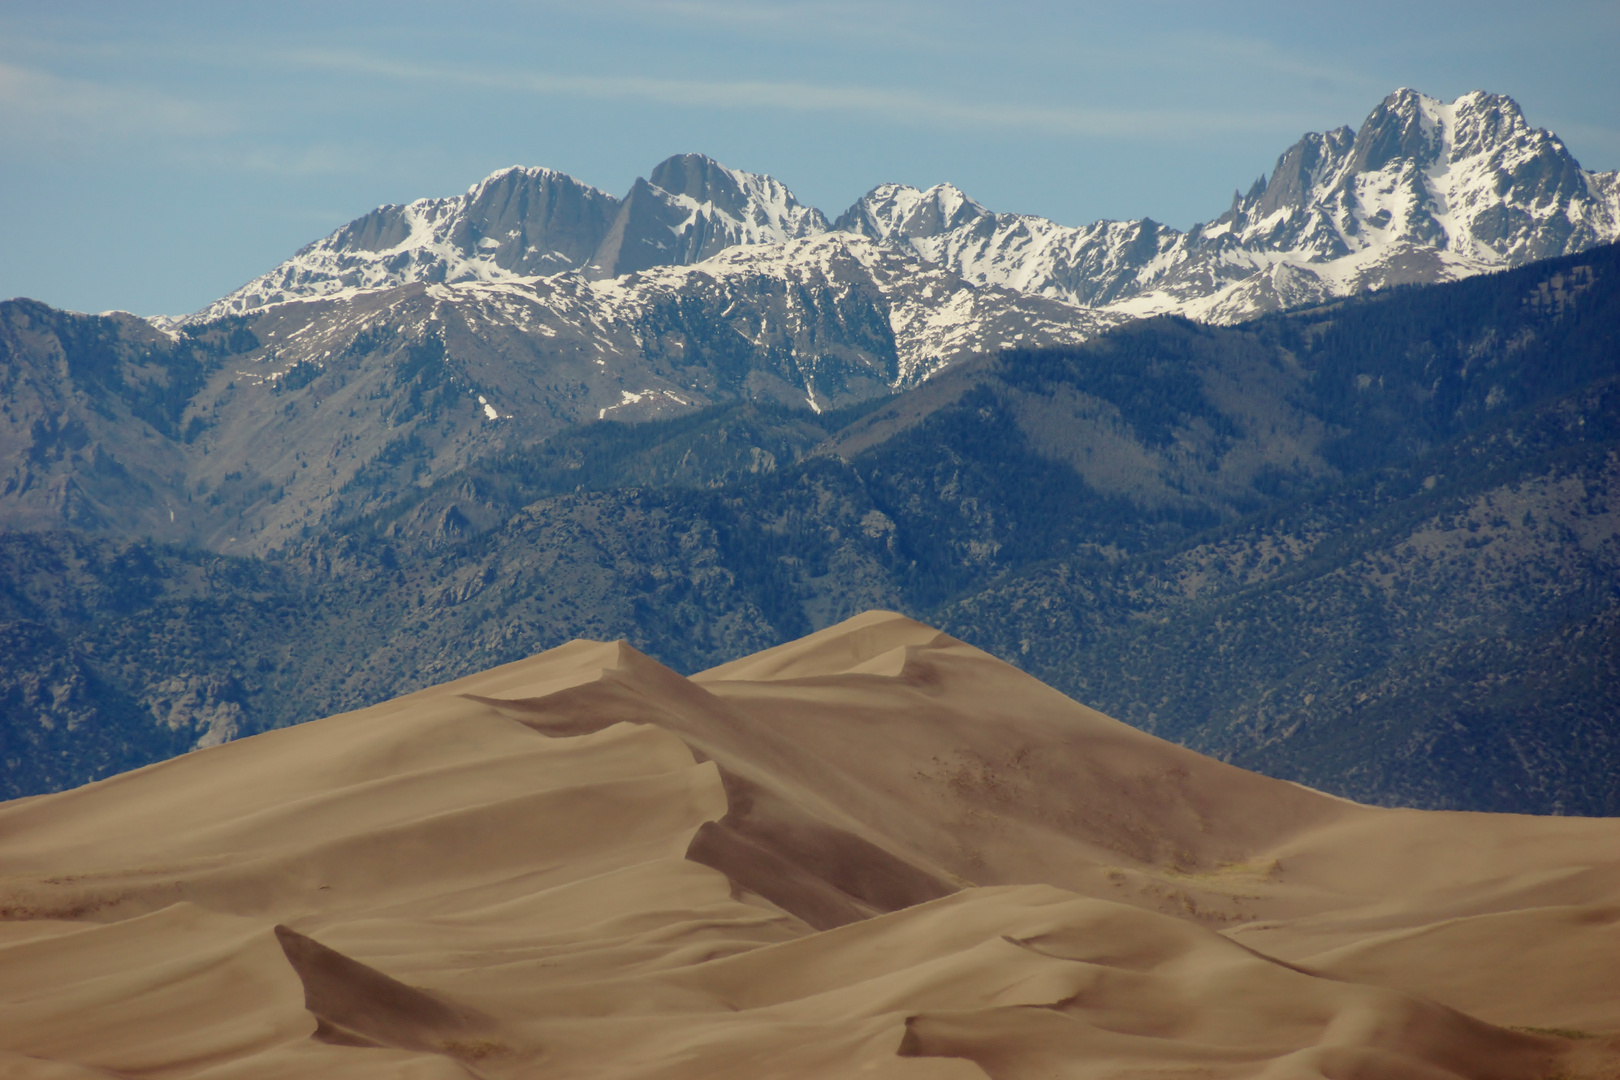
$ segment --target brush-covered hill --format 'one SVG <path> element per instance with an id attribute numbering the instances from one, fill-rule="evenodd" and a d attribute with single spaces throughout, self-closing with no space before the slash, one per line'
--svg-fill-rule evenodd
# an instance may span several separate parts
<path id="1" fill-rule="evenodd" d="M 1614 736 L 1617 585 L 1616 462 L 1620 252 L 1607 249 L 1442 286 L 1403 289 L 1222 329 L 1171 319 L 1143 322 L 1072 348 L 1003 352 L 964 361 L 907 392 L 817 414 L 768 402 L 734 401 L 658 422 L 598 422 L 561 431 L 538 446 L 475 456 L 455 474 L 404 488 L 374 476 L 380 509 L 319 529 L 263 560 L 59 531 L 4 537 L 8 793 L 54 790 L 192 746 L 353 708 L 583 637 L 623 638 L 679 671 L 697 671 L 879 606 L 917 613 L 1118 717 L 1211 754 L 1369 802 L 1437 807 L 1612 815 L 1620 806 L 1620 744 Z"/>

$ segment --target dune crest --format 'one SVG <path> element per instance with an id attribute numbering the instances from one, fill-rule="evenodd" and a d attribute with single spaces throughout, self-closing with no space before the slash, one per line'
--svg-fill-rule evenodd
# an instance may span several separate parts
<path id="1" fill-rule="evenodd" d="M 1620 821 L 1387 811 L 1353 804 L 1200 757 L 1081 706 L 984 653 L 898 614 L 872 611 L 803 639 L 684 679 L 623 643 L 581 642 L 367 709 L 221 745 L 76 790 L 0 804 L 0 1075 L 62 1080 L 109 1077 L 871 1076 L 932 1080 L 1174 1076 L 1534 1080 L 1615 1075 L 1620 1046 Z"/>

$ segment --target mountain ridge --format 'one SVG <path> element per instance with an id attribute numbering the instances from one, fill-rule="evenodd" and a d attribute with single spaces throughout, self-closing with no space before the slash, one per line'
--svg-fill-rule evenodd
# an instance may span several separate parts
<path id="1" fill-rule="evenodd" d="M 946 268 L 976 285 L 993 285 L 1129 317 L 1169 313 L 1230 324 L 1270 311 L 1400 283 L 1448 280 L 1580 250 L 1620 238 L 1620 173 L 1585 172 L 1557 136 L 1528 124 L 1516 101 L 1476 90 L 1448 103 L 1402 87 L 1375 107 L 1360 127 L 1305 134 L 1223 215 L 1182 232 L 1147 218 L 1068 227 L 1038 216 L 992 212 L 949 182 L 926 189 L 882 183 L 831 221 L 772 177 L 728 168 L 700 154 L 666 158 L 620 200 L 549 169 L 512 167 L 494 173 L 459 197 L 379 208 L 301 250 L 291 260 L 186 319 L 201 322 L 287 300 L 421 281 L 493 281 L 572 271 L 610 278 L 658 266 L 691 265 L 735 245 L 778 244 L 831 231 L 855 232 Z"/>
<path id="2" fill-rule="evenodd" d="M 495 171 L 461 195 L 380 207 L 301 249 L 285 263 L 183 320 L 163 320 L 164 325 L 205 322 L 289 301 L 318 298 L 420 282 L 438 284 L 511 281 L 575 270 L 592 278 L 615 277 L 658 266 L 691 264 L 736 244 L 777 243 L 829 230 L 819 210 L 801 206 L 786 187 L 771 177 L 730 169 L 702 155 L 682 154 L 665 160 L 620 199 L 550 168 L 514 166 Z"/>
<path id="3" fill-rule="evenodd" d="M 948 184 L 923 191 L 882 184 L 838 221 L 954 269 L 970 281 L 1002 284 L 1075 303 L 1137 315 L 1171 313 L 1229 324 L 1258 314 L 1389 285 L 1447 280 L 1573 252 L 1620 237 L 1620 173 L 1584 172 L 1557 137 L 1529 126 L 1512 98 L 1475 91 L 1447 104 L 1403 87 L 1380 103 L 1356 132 L 1347 127 L 1306 135 L 1278 158 L 1269 181 L 1264 176 L 1222 216 L 1181 233 L 1148 219 L 1067 227 L 1033 216 L 991 213 Z"/>

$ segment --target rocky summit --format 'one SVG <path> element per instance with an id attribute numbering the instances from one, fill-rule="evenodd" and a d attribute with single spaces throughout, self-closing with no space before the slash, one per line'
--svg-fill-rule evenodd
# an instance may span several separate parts
<path id="1" fill-rule="evenodd" d="M 1387 97 L 1354 133 L 1348 127 L 1306 135 L 1220 217 L 1182 233 L 1147 219 L 1070 228 L 1038 217 L 990 212 L 948 183 L 923 191 L 895 184 L 880 185 L 838 219 L 838 224 L 952 269 L 971 282 L 1009 287 L 1078 305 L 1136 315 L 1170 313 L 1229 324 L 1262 313 L 1392 285 L 1450 280 L 1582 250 L 1620 237 L 1620 174 L 1585 172 L 1556 135 L 1529 126 L 1517 104 L 1505 96 L 1474 92 L 1448 104 L 1404 88 Z"/>
<path id="2" fill-rule="evenodd" d="M 698 154 L 677 155 L 659 164 L 621 200 L 552 170 L 516 167 L 496 172 L 463 195 L 375 209 L 190 318 L 203 321 L 291 300 L 416 282 L 454 283 L 516 280 L 574 270 L 594 279 L 700 262 L 731 246 L 779 244 L 832 231 L 856 233 L 981 285 L 993 285 L 1123 317 L 1170 313 L 1230 324 L 1271 311 L 1390 285 L 1442 281 L 1579 251 L 1620 238 L 1620 174 L 1584 171 L 1557 135 L 1530 126 L 1511 97 L 1474 91 L 1448 103 L 1402 88 L 1377 105 L 1361 126 L 1305 135 L 1219 217 L 1181 233 L 1149 219 L 1068 226 L 1030 215 L 993 212 L 947 182 L 925 190 L 882 183 L 832 221 L 769 176 L 731 169 Z"/>
<path id="3" fill-rule="evenodd" d="M 702 155 L 686 154 L 669 158 L 636 183 L 622 200 L 551 169 L 514 167 L 498 171 L 457 197 L 418 200 L 406 205 L 381 207 L 301 250 L 292 259 L 209 306 L 190 321 L 203 321 L 293 300 L 420 282 L 451 284 L 516 280 L 568 271 L 583 271 L 593 278 L 613 277 L 654 267 L 697 263 L 733 245 L 777 243 L 826 232 L 830 226 L 821 211 L 800 205 L 786 186 L 771 177 L 730 169 Z"/>

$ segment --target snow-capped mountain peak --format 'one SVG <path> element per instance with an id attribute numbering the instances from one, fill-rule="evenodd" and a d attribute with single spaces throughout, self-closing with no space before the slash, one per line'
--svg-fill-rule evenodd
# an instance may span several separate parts
<path id="1" fill-rule="evenodd" d="M 948 181 L 924 190 L 896 183 L 884 183 L 876 187 L 841 216 L 833 227 L 839 230 L 855 232 L 880 241 L 927 239 L 967 225 L 991 212 Z"/>
<path id="2" fill-rule="evenodd" d="M 878 184 L 833 223 L 773 177 L 732 169 L 697 153 L 671 156 L 619 199 L 549 169 L 515 167 L 495 172 L 460 196 L 378 208 L 317 243 L 192 319 L 244 312 L 274 303 L 412 282 L 492 282 L 578 270 L 594 281 L 654 268 L 697 264 L 731 247 L 782 244 L 832 231 L 851 233 L 950 271 L 974 286 L 997 286 L 1080 307 L 1133 316 L 1170 312 L 1217 321 L 1239 321 L 1263 312 L 1393 284 L 1445 280 L 1563 254 L 1620 239 L 1620 174 L 1585 172 L 1556 135 L 1530 125 L 1511 97 L 1475 91 L 1448 103 L 1404 87 L 1379 103 L 1360 126 L 1306 134 L 1220 216 L 1183 233 L 1147 219 L 1069 227 L 1037 216 L 992 212 L 949 182 L 923 189 L 895 183 Z"/>
<path id="3" fill-rule="evenodd" d="M 830 225 L 818 209 L 800 204 L 786 186 L 771 177 L 728 168 L 701 155 L 679 155 L 663 162 L 622 200 L 549 168 L 514 166 L 496 171 L 460 195 L 380 207 L 300 250 L 288 261 L 192 317 L 197 321 L 242 313 L 277 303 L 410 283 L 497 282 L 581 269 L 611 276 L 654 266 L 691 264 L 736 244 L 776 243 L 828 231 Z"/>
<path id="4" fill-rule="evenodd" d="M 703 155 L 685 154 L 672 157 L 659 164 L 649 177 L 650 183 L 678 199 L 688 201 L 694 212 L 725 216 L 744 239 L 739 243 L 777 243 L 827 231 L 830 225 L 820 210 L 802 205 L 785 185 L 771 176 L 731 169 Z"/>
<path id="5" fill-rule="evenodd" d="M 1269 180 L 1262 177 L 1221 216 L 1184 234 L 1147 220 L 1068 227 L 1037 217 L 989 212 L 945 185 L 924 192 L 894 184 L 877 187 L 838 219 L 837 227 L 862 233 L 948 267 L 977 284 L 996 284 L 1084 305 L 1138 315 L 1170 312 L 1219 321 L 1240 320 L 1270 310 L 1397 283 L 1445 280 L 1567 253 L 1620 238 L 1620 178 L 1585 172 L 1554 135 L 1529 125 L 1515 101 L 1502 95 L 1474 92 L 1447 103 L 1404 87 L 1382 101 L 1355 132 L 1346 127 L 1306 135 L 1279 158 Z"/>
<path id="6" fill-rule="evenodd" d="M 1586 174 L 1555 135 L 1529 125 L 1513 99 L 1477 91 L 1447 103 L 1403 87 L 1378 105 L 1351 139 L 1347 129 L 1304 138 L 1280 158 L 1271 181 L 1233 207 L 1230 232 L 1247 247 L 1292 252 L 1319 263 L 1372 251 L 1416 247 L 1485 267 L 1511 265 L 1577 250 L 1615 237 L 1620 228 L 1610 174 Z"/>
<path id="7" fill-rule="evenodd" d="M 674 155 L 657 166 L 649 179 L 636 182 L 587 268 L 592 277 L 611 277 L 659 266 L 686 265 L 702 261 L 731 246 L 779 243 L 828 231 L 829 224 L 820 211 L 800 204 L 786 186 L 768 176 L 731 169 L 700 154 Z"/>
<path id="8" fill-rule="evenodd" d="M 419 199 L 407 204 L 381 206 L 298 251 L 291 259 L 194 315 L 200 321 L 242 313 L 276 303 L 414 282 L 500 281 L 563 271 L 582 264 L 595 250 L 619 206 L 619 199 L 553 169 L 512 167 L 496 171 L 459 196 Z"/>

